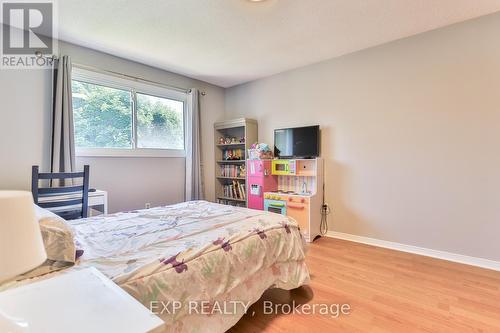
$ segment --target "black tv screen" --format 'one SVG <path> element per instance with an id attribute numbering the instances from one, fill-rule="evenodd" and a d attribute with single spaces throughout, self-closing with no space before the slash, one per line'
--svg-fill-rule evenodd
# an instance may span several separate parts
<path id="1" fill-rule="evenodd" d="M 276 129 L 274 135 L 274 149 L 275 157 L 282 158 L 313 158 L 319 156 L 319 125 L 313 126 L 282 129 Z"/>

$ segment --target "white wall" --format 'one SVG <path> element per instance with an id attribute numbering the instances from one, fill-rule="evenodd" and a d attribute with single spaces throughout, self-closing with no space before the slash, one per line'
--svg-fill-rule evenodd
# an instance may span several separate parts
<path id="1" fill-rule="evenodd" d="M 51 113 L 50 106 L 50 89 L 51 75 L 49 71 L 33 70 L 24 71 L 16 70 L 0 70 L 0 98 L 2 102 L 0 128 L 0 189 L 30 189 L 31 165 L 40 164 L 43 170 L 48 170 L 49 166 Z M 91 186 L 109 191 L 110 212 L 142 208 L 146 202 L 156 205 L 184 201 L 184 180 L 185 160 L 181 158 L 115 158 L 95 157 L 93 158 L 77 158 L 77 165 L 91 164 Z M 208 199 L 213 200 L 214 194 L 213 128 L 213 122 L 223 119 L 224 107 L 224 89 L 213 85 L 78 46 L 71 44 L 59 42 L 60 55 L 71 55 L 73 62 L 122 73 L 185 88 L 195 87 L 207 93 L 201 100 L 202 136 L 204 147 L 202 159 L 209 179 L 205 182 Z"/>
<path id="2" fill-rule="evenodd" d="M 318 124 L 322 127 L 322 155 L 326 161 L 326 199 L 334 210 L 328 221 L 332 230 L 500 261 L 500 244 L 497 239 L 500 232 L 500 39 L 500 13 L 391 43 L 249 83 L 226 90 L 226 118 L 245 116 L 259 120 L 259 139 L 272 144 L 274 128 Z"/>
<path id="3" fill-rule="evenodd" d="M 31 182 L 31 166 L 37 164 L 48 166 L 50 159 L 50 115 L 51 77 L 49 72 L 45 70 L 0 70 L 0 189 L 29 189 Z"/>

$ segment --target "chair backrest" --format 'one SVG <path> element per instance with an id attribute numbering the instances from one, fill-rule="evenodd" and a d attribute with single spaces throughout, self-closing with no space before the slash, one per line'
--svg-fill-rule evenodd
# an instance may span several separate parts
<path id="1" fill-rule="evenodd" d="M 68 220 L 87 217 L 88 211 L 89 170 L 89 165 L 84 165 L 84 172 L 62 173 L 40 173 L 38 166 L 32 166 L 32 191 L 34 202 L 39 206 L 52 211 L 56 214 Z M 62 184 L 67 179 L 77 179 L 82 178 L 82 185 L 78 185 L 55 187 L 51 187 L 53 180 L 62 180 Z M 39 180 L 49 180 L 49 187 L 40 187 Z"/>

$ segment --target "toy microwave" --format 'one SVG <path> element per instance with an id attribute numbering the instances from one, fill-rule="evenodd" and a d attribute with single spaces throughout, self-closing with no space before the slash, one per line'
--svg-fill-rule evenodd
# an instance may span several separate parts
<path id="1" fill-rule="evenodd" d="M 272 174 L 275 175 L 296 175 L 296 160 L 273 160 L 272 163 Z"/>

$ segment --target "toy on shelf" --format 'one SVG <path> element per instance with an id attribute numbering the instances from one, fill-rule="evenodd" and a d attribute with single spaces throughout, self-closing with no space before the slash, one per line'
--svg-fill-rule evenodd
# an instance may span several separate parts
<path id="1" fill-rule="evenodd" d="M 219 137 L 218 143 L 219 145 L 238 144 L 244 144 L 245 142 L 245 138 L 243 137 L 238 138 L 234 137 Z"/>
<path id="2" fill-rule="evenodd" d="M 273 153 L 268 144 L 262 143 L 254 143 L 248 151 L 249 155 L 249 159 L 253 160 L 268 159 L 272 159 L 273 157 Z"/>
<path id="3" fill-rule="evenodd" d="M 243 156 L 243 150 L 241 149 L 225 149 L 223 153 L 223 159 L 226 160 L 240 160 L 244 159 Z"/>

